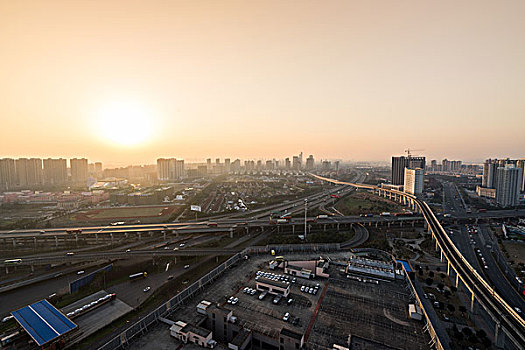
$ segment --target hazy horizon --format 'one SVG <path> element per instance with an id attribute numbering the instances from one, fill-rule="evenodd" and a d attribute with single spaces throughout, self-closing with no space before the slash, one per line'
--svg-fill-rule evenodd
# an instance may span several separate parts
<path id="1" fill-rule="evenodd" d="M 233 159 L 286 158 L 301 151 L 321 158 L 360 161 L 388 161 L 392 155 L 403 155 L 406 148 L 424 150 L 414 152 L 430 159 L 456 159 L 475 163 L 489 157 L 524 158 L 525 142 L 525 26 L 523 1 L 451 1 L 361 2 L 333 1 L 327 3 L 270 1 L 257 3 L 240 1 L 142 2 L 113 1 L 97 2 L 50 1 L 45 3 L 17 1 L 0 4 L 0 43 L 3 49 L 0 82 L 2 129 L 0 143 L 0 157 L 82 157 L 112 165 L 153 164 L 160 157 L 191 159 L 226 157 Z"/>

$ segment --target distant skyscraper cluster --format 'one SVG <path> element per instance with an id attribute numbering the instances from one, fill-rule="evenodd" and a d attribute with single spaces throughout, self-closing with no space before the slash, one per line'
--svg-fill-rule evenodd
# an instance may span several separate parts
<path id="1" fill-rule="evenodd" d="M 186 178 L 190 178 L 199 177 L 207 175 L 233 174 L 283 170 L 292 171 L 312 171 L 317 168 L 326 171 L 339 170 L 340 161 L 333 162 L 326 160 L 320 162 L 320 166 L 316 168 L 316 163 L 313 155 L 309 155 L 304 161 L 302 152 L 297 155 L 280 160 L 276 159 L 256 160 L 244 160 L 236 159 L 232 161 L 230 158 L 225 158 L 223 162 L 217 157 L 213 162 L 212 158 L 207 158 L 204 163 L 190 163 L 185 165 L 183 160 L 178 160 L 174 158 L 163 158 L 157 159 L 157 179 L 160 181 L 177 181 Z"/>
<path id="2" fill-rule="evenodd" d="M 458 174 L 471 175 L 476 175 L 480 173 L 481 169 L 479 165 L 474 164 L 470 164 L 466 165 L 460 160 L 449 160 L 445 158 L 439 163 L 435 160 L 431 160 L 430 167 L 428 165 L 426 170 L 430 173 Z"/>
<path id="3" fill-rule="evenodd" d="M 517 206 L 520 201 L 520 192 L 525 192 L 525 177 L 524 173 L 525 159 L 514 160 L 508 159 L 488 159 L 484 162 L 483 166 L 482 185 L 477 188 L 478 195 L 495 199 L 498 204 L 502 207 L 506 207 Z"/>
<path id="4" fill-rule="evenodd" d="M 0 190 L 7 191 L 18 189 L 37 187 L 44 185 L 59 185 L 72 184 L 85 185 L 88 179 L 90 174 L 102 174 L 102 163 L 89 164 L 87 159 L 83 158 L 79 159 L 76 158 L 70 159 L 70 176 L 68 173 L 67 160 L 62 158 L 55 159 L 25 158 L 14 159 L 8 158 L 0 159 Z"/>

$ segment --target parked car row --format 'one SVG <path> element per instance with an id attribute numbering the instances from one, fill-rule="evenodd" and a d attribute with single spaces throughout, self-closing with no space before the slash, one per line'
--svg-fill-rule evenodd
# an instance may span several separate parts
<path id="1" fill-rule="evenodd" d="M 236 297 L 232 296 L 228 299 L 227 303 L 234 305 L 238 303 L 239 299 Z"/>
<path id="2" fill-rule="evenodd" d="M 246 287 L 243 289 L 243 293 L 249 294 L 250 295 L 254 295 L 256 294 L 256 290 L 248 287 Z"/>
<path id="3" fill-rule="evenodd" d="M 297 278 L 289 276 L 280 274 L 276 274 L 271 272 L 257 271 L 256 275 L 255 280 L 259 280 L 260 277 L 264 277 L 274 281 L 279 281 L 284 282 L 289 284 L 291 283 L 295 283 Z"/>
<path id="4" fill-rule="evenodd" d="M 117 295 L 114 293 L 110 294 L 108 294 L 102 297 L 97 300 L 93 301 L 88 304 L 82 306 L 82 307 L 78 308 L 75 310 L 66 314 L 67 317 L 72 317 L 76 316 L 93 307 L 97 305 L 105 302 L 115 297 Z"/>
<path id="5" fill-rule="evenodd" d="M 320 285 L 318 282 L 316 285 L 312 287 L 313 286 L 308 286 L 304 285 L 300 287 L 301 292 L 307 293 L 311 294 L 316 295 L 320 286 Z"/>

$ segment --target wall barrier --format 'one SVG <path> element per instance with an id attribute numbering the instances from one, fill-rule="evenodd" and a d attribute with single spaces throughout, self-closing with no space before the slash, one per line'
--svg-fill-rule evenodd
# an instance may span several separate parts
<path id="1" fill-rule="evenodd" d="M 104 271 L 108 272 L 112 270 L 113 264 L 110 264 L 106 266 L 88 274 L 74 281 L 70 282 L 69 286 L 70 294 L 77 292 L 81 288 L 85 286 L 90 284 L 94 279 L 97 274 Z"/>

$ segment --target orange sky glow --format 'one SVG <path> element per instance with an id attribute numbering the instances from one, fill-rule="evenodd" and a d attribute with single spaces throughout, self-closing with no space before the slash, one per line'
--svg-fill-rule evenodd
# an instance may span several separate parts
<path id="1" fill-rule="evenodd" d="M 302 151 L 320 158 L 351 160 L 388 160 L 392 154 L 401 154 L 408 146 L 431 158 L 477 160 L 496 156 L 523 157 L 525 152 L 525 1 L 217 1 L 63 1 L 3 1 L 0 5 L 0 158 L 31 156 L 85 157 L 108 164 L 153 163 L 157 157 L 203 158 L 282 158 Z"/>

